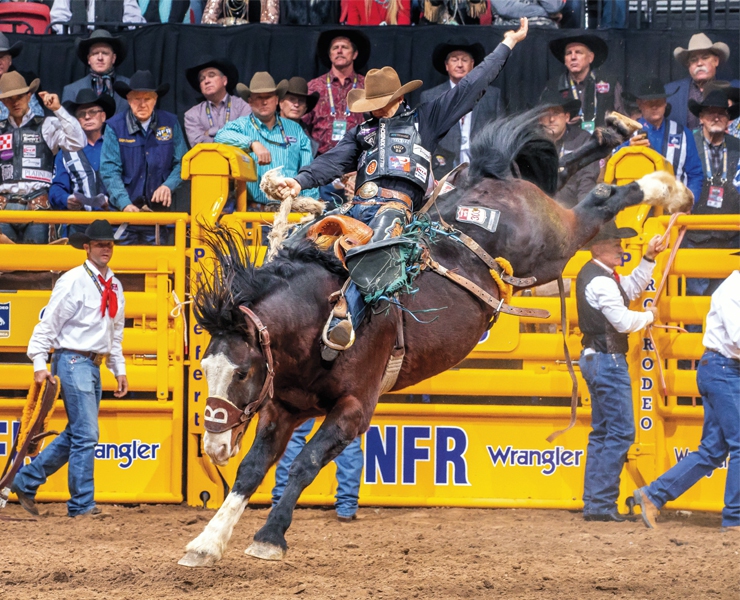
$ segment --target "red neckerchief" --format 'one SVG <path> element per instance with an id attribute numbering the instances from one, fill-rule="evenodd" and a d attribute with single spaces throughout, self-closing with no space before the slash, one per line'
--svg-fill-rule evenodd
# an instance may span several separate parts
<path id="1" fill-rule="evenodd" d="M 118 310 L 117 294 L 113 289 L 113 276 L 107 281 L 99 274 L 97 278 L 102 287 L 101 292 L 101 316 L 105 316 L 106 308 L 108 309 L 108 313 L 111 318 L 115 318 Z"/>

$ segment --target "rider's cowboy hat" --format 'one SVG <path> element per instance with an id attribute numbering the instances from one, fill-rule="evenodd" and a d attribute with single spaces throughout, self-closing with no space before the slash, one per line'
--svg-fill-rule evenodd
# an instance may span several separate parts
<path id="1" fill-rule="evenodd" d="M 23 47 L 23 42 L 17 42 L 11 46 L 7 38 L 4 34 L 0 33 L 0 55 L 8 54 L 15 59 L 21 51 Z"/>
<path id="2" fill-rule="evenodd" d="M 8 71 L 0 77 L 0 99 L 8 98 L 28 93 L 34 93 L 39 89 L 40 81 L 37 77 L 28 85 L 23 75 L 16 71 Z"/>
<path id="3" fill-rule="evenodd" d="M 358 113 L 369 112 L 381 109 L 397 100 L 402 96 L 415 90 L 423 85 L 422 80 L 414 80 L 402 85 L 396 71 L 391 67 L 384 67 L 380 69 L 370 69 L 365 78 L 365 88 L 350 90 L 347 97 L 347 104 L 350 111 Z"/>
<path id="4" fill-rule="evenodd" d="M 317 44 L 317 54 L 319 59 L 326 67 L 331 68 L 332 65 L 329 56 L 329 52 L 333 40 L 339 37 L 348 38 L 357 50 L 357 57 L 354 61 L 353 65 L 354 69 L 362 69 L 366 64 L 370 55 L 371 45 L 368 37 L 360 31 L 351 27 L 347 27 L 340 29 L 334 29 L 322 32 L 319 37 Z"/>
<path id="5" fill-rule="evenodd" d="M 718 89 L 713 89 L 706 94 L 700 102 L 690 98 L 688 102 L 688 107 L 692 114 L 699 117 L 702 110 L 706 108 L 724 108 L 727 112 L 729 119 L 733 120 L 740 116 L 740 106 L 736 103 L 731 106 L 728 105 L 728 95 L 726 91 Z"/>
<path id="6" fill-rule="evenodd" d="M 187 69 L 185 73 L 187 81 L 196 92 L 200 93 L 200 72 L 208 68 L 214 68 L 220 71 L 227 79 L 226 89 L 232 94 L 238 82 L 238 71 L 235 65 L 229 61 L 223 58 L 210 58 L 195 65 Z"/>
<path id="7" fill-rule="evenodd" d="M 127 54 L 126 41 L 121 37 L 114 36 L 109 32 L 103 29 L 97 29 L 92 32 L 88 38 L 77 38 L 75 42 L 77 56 L 84 64 L 88 64 L 88 55 L 91 47 L 95 44 L 101 43 L 108 44 L 112 49 L 116 56 L 115 65 L 116 66 L 123 62 Z"/>
<path id="8" fill-rule="evenodd" d="M 248 86 L 239 82 L 236 86 L 236 93 L 246 102 L 252 93 L 258 94 L 263 93 L 275 93 L 282 99 L 288 87 L 288 81 L 282 80 L 277 86 L 272 76 L 267 72 L 255 72 Z"/>
<path id="9" fill-rule="evenodd" d="M 117 242 L 114 236 L 114 232 L 112 227 L 108 221 L 103 219 L 99 219 L 92 222 L 86 229 L 84 233 L 74 233 L 69 236 L 69 244 L 75 248 L 82 249 L 84 244 L 88 244 L 92 241 L 96 241 Z"/>
<path id="10" fill-rule="evenodd" d="M 563 108 L 564 112 L 569 114 L 572 118 L 579 114 L 581 107 L 581 101 L 578 99 L 574 99 L 570 94 L 564 95 L 555 90 L 546 90 L 542 94 L 540 98 L 540 105 L 544 107 L 548 107 L 558 106 Z"/>
<path id="11" fill-rule="evenodd" d="M 99 96 L 90 88 L 83 88 L 77 94 L 75 99 L 63 103 L 64 107 L 73 117 L 79 107 L 85 105 L 96 105 L 103 109 L 107 119 L 112 118 L 116 111 L 116 107 L 115 100 L 109 95 L 104 93 Z"/>
<path id="12" fill-rule="evenodd" d="M 558 38 L 553 40 L 549 43 L 549 49 L 558 61 L 565 63 L 565 52 L 568 45 L 573 44 L 581 44 L 589 48 L 594 55 L 590 68 L 595 70 L 605 62 L 608 56 L 608 46 L 606 42 L 598 36 L 591 34 L 582 34 Z"/>
<path id="13" fill-rule="evenodd" d="M 287 86 L 283 95 L 290 94 L 305 98 L 307 105 L 307 113 L 311 112 L 315 107 L 319 99 L 319 92 L 314 92 L 309 94 L 306 79 L 296 76 L 287 81 Z M 285 80 L 280 82 L 283 84 Z"/>
<path id="14" fill-rule="evenodd" d="M 128 83 L 120 81 L 114 82 L 114 89 L 121 97 L 126 98 L 131 91 L 137 91 L 152 92 L 156 93 L 159 98 L 164 97 L 171 87 L 166 83 L 156 86 L 152 73 L 147 70 L 135 72 Z"/>
<path id="15" fill-rule="evenodd" d="M 473 59 L 475 65 L 479 64 L 485 57 L 485 50 L 482 44 L 478 43 L 469 43 L 463 39 L 456 42 L 444 43 L 439 44 L 434 48 L 432 56 L 432 63 L 435 69 L 443 75 L 448 75 L 445 66 L 448 55 L 455 51 L 463 51 L 469 54 Z"/>
<path id="16" fill-rule="evenodd" d="M 678 47 L 674 49 L 674 58 L 685 66 L 687 66 L 690 53 L 697 51 L 709 51 L 718 56 L 720 64 L 724 62 L 729 58 L 730 52 L 728 45 L 722 42 L 712 43 L 711 39 L 703 33 L 698 33 L 691 37 L 687 48 Z"/>
<path id="17" fill-rule="evenodd" d="M 594 238 L 589 241 L 586 248 L 590 248 L 595 243 L 603 241 L 618 239 L 626 239 L 634 237 L 638 235 L 637 231 L 629 227 L 624 227 L 618 228 L 614 220 L 610 220 L 604 224 Z"/>

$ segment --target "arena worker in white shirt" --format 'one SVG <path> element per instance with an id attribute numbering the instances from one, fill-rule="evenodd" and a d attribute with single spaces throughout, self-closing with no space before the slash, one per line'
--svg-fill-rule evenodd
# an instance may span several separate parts
<path id="1" fill-rule="evenodd" d="M 125 301 L 121 284 L 108 267 L 113 254 L 114 236 L 112 226 L 106 220 L 96 220 L 84 232 L 70 235 L 70 245 L 86 251 L 87 259 L 84 264 L 67 272 L 57 281 L 40 321 L 34 329 L 27 352 L 34 365 L 34 379 L 39 384 L 57 374 L 61 383 L 68 423 L 63 432 L 32 462 L 19 471 L 11 487 L 25 510 L 35 515 L 39 514 L 35 502 L 36 490 L 55 472 L 68 462 L 68 484 L 71 498 L 67 503 L 69 517 L 101 513 L 94 500 L 94 452 L 98 439 L 98 411 L 102 393 L 100 365 L 104 360 L 117 379 L 117 389 L 113 395 L 118 398 L 125 396 L 128 390 L 125 361 L 122 352 Z M 51 374 L 47 369 L 48 354 L 52 349 Z"/>

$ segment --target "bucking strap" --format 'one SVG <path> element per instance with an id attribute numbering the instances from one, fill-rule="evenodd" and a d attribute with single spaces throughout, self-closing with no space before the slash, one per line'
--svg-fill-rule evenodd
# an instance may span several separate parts
<path id="1" fill-rule="evenodd" d="M 457 231 L 456 236 L 462 241 L 464 245 L 480 258 L 489 268 L 497 272 L 503 281 L 516 287 L 529 287 L 535 284 L 537 280 L 535 277 L 521 278 L 507 274 L 493 257 L 488 253 L 472 238 L 461 231 Z"/>

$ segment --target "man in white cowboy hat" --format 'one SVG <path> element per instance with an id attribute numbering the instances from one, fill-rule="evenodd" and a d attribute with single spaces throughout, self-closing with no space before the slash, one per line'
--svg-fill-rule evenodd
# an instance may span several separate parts
<path id="1" fill-rule="evenodd" d="M 52 27 L 57 34 L 65 33 L 63 23 L 73 22 L 80 25 L 72 28 L 78 31 L 84 30 L 83 23 L 144 23 L 145 21 L 137 0 L 53 0 L 50 12 L 50 19 L 52 23 L 59 23 Z M 94 25 L 87 25 L 91 30 Z"/>
<path id="2" fill-rule="evenodd" d="M 48 191 L 52 178 L 54 155 L 58 150 L 77 151 L 83 149 L 87 142 L 85 135 L 78 121 L 63 108 L 57 95 L 45 92 L 38 92 L 46 108 L 54 112 L 54 117 L 40 117 L 34 114 L 30 107 L 31 96 L 39 89 L 40 79 L 33 80 L 29 85 L 20 73 L 11 70 L 0 77 L 0 101 L 8 108 L 9 117 L 0 121 L 0 210 L 36 210 L 49 208 Z M 1 223 L 0 232 L 14 242 L 33 243 L 45 243 L 49 241 L 49 225 L 36 223 L 20 224 Z"/>
<path id="3" fill-rule="evenodd" d="M 141 210 L 164 211 L 170 209 L 174 192 L 182 185 L 181 172 L 181 161 L 188 148 L 176 115 L 156 108 L 157 101 L 169 91 L 169 84 L 156 85 L 153 75 L 148 71 L 137 71 L 128 83 L 117 81 L 114 90 L 128 101 L 129 109 L 116 115 L 106 124 L 111 134 L 104 137 L 101 159 L 100 173 L 109 194 L 109 202 L 113 208 L 127 212 L 137 212 Z M 122 244 L 158 244 L 155 226 L 133 226 L 129 225 L 120 240 Z"/>
<path id="4" fill-rule="evenodd" d="M 705 86 L 716 79 L 717 68 L 728 60 L 730 53 L 728 45 L 722 42 L 713 42 L 705 33 L 698 33 L 691 37 L 687 48 L 677 47 L 674 51 L 674 59 L 688 69 L 689 77 L 665 84 L 666 93 L 670 96 L 673 109 L 671 115 L 672 119 L 692 130 L 699 127 L 699 119 L 688 111 L 688 100 L 701 101 Z M 735 80 L 730 83 L 735 87 L 740 86 L 740 81 Z"/>
<path id="5" fill-rule="evenodd" d="M 71 235 L 70 244 L 75 248 L 86 251 L 87 259 L 84 264 L 65 273 L 56 283 L 39 322 L 34 329 L 28 346 L 27 355 L 33 362 L 35 382 L 40 384 L 56 374 L 60 379 L 68 425 L 39 455 L 33 462 L 23 467 L 16 475 L 11 488 L 24 509 L 34 515 L 39 514 L 35 501 L 36 492 L 52 474 L 68 463 L 68 479 L 70 498 L 67 503 L 68 517 L 100 514 L 94 498 L 94 454 L 99 435 L 98 412 L 102 394 L 100 366 L 104 360 L 118 382 L 113 396 L 120 399 L 128 393 L 125 359 L 122 352 L 125 315 L 125 301 L 121 284 L 108 266 L 114 250 L 114 232 L 107 220 L 95 220 L 85 232 Z M 51 351 L 51 373 L 47 367 Z"/>
<path id="6" fill-rule="evenodd" d="M 302 189 L 324 185 L 347 172 L 357 169 L 355 198 L 342 207 L 342 211 L 370 226 L 375 233 L 368 245 L 348 251 L 347 260 L 353 282 L 347 289 L 343 299 L 332 314 L 322 354 L 325 360 L 333 360 L 341 350 L 348 348 L 354 342 L 354 329 L 363 321 L 365 310 L 364 298 L 354 282 L 355 277 L 349 264 L 351 253 L 357 250 L 369 251 L 394 244 L 393 238 L 398 236 L 414 210 L 419 209 L 425 194 L 432 186 L 431 148 L 474 107 L 476 100 L 498 75 L 515 45 L 526 38 L 528 27 L 526 19 L 522 19 L 519 30 L 506 32 L 502 43 L 454 87 L 430 102 L 423 103 L 413 110 L 405 103 L 404 96 L 422 85 L 419 79 L 402 85 L 396 71 L 390 67 L 369 70 L 365 89 L 354 89 L 347 95 L 350 112 L 371 113 L 370 118 L 347 132 L 335 148 L 320 156 L 294 178 L 286 178 L 279 186 L 280 194 L 285 198 L 300 194 Z"/>
<path id="7" fill-rule="evenodd" d="M 184 129 L 191 147 L 197 144 L 213 142 L 216 133 L 228 122 L 251 113 L 251 108 L 243 99 L 233 94 L 238 81 L 238 71 L 234 64 L 225 59 L 214 58 L 203 60 L 185 71 L 186 78 L 191 87 L 204 97 L 204 101 L 190 108 L 184 115 Z"/>
<path id="8" fill-rule="evenodd" d="M 76 54 L 80 61 L 88 67 L 89 71 L 87 75 L 63 88 L 62 103 L 74 101 L 80 91 L 84 89 L 91 89 L 99 96 L 105 93 L 115 101 L 116 112 L 123 112 L 128 106 L 126 100 L 116 95 L 113 88 L 116 81 L 128 83 L 129 79 L 117 73 L 116 69 L 126 58 L 127 48 L 125 39 L 119 36 L 113 36 L 107 31 L 103 29 L 97 29 L 86 38 L 79 38 L 75 39 Z"/>
<path id="9" fill-rule="evenodd" d="M 290 119 L 283 118 L 277 111 L 279 102 L 287 90 L 289 83 L 285 79 L 276 85 L 272 76 L 266 72 L 256 72 L 251 80 L 249 86 L 239 83 L 237 87 L 237 93 L 248 102 L 252 110 L 252 114 L 227 123 L 216 135 L 215 142 L 235 146 L 253 154 L 258 164 L 258 182 L 247 182 L 248 200 L 248 209 L 253 210 L 266 210 L 266 206 L 270 201 L 259 186 L 259 181 L 266 171 L 278 167 L 283 167 L 283 176 L 294 177 L 301 168 L 311 164 L 313 158 L 311 142 L 299 124 Z M 304 195 L 314 198 L 318 198 L 318 189 L 306 190 Z"/>
<path id="10" fill-rule="evenodd" d="M 487 123 L 505 115 L 503 100 L 500 90 L 491 84 L 484 92 L 471 112 L 463 116 L 456 127 L 452 128 L 440 141 L 432 153 L 432 167 L 435 177 L 439 179 L 459 164 L 469 161 L 469 146 L 472 133 Z M 448 77 L 447 81 L 421 93 L 421 102 L 429 102 L 457 85 L 485 56 L 485 51 L 481 43 L 469 43 L 465 40 L 441 43 L 435 47 L 432 56 L 432 63 L 437 71 Z"/>
<path id="11" fill-rule="evenodd" d="M 0 32 L 0 77 L 5 73 L 11 70 L 13 59 L 19 55 L 23 47 L 23 42 L 17 42 L 11 45 L 5 35 Z M 30 107 L 33 113 L 41 117 L 44 117 L 44 111 L 35 95 L 31 96 Z M 8 118 L 8 109 L 4 104 L 0 103 L 0 121 Z"/>

